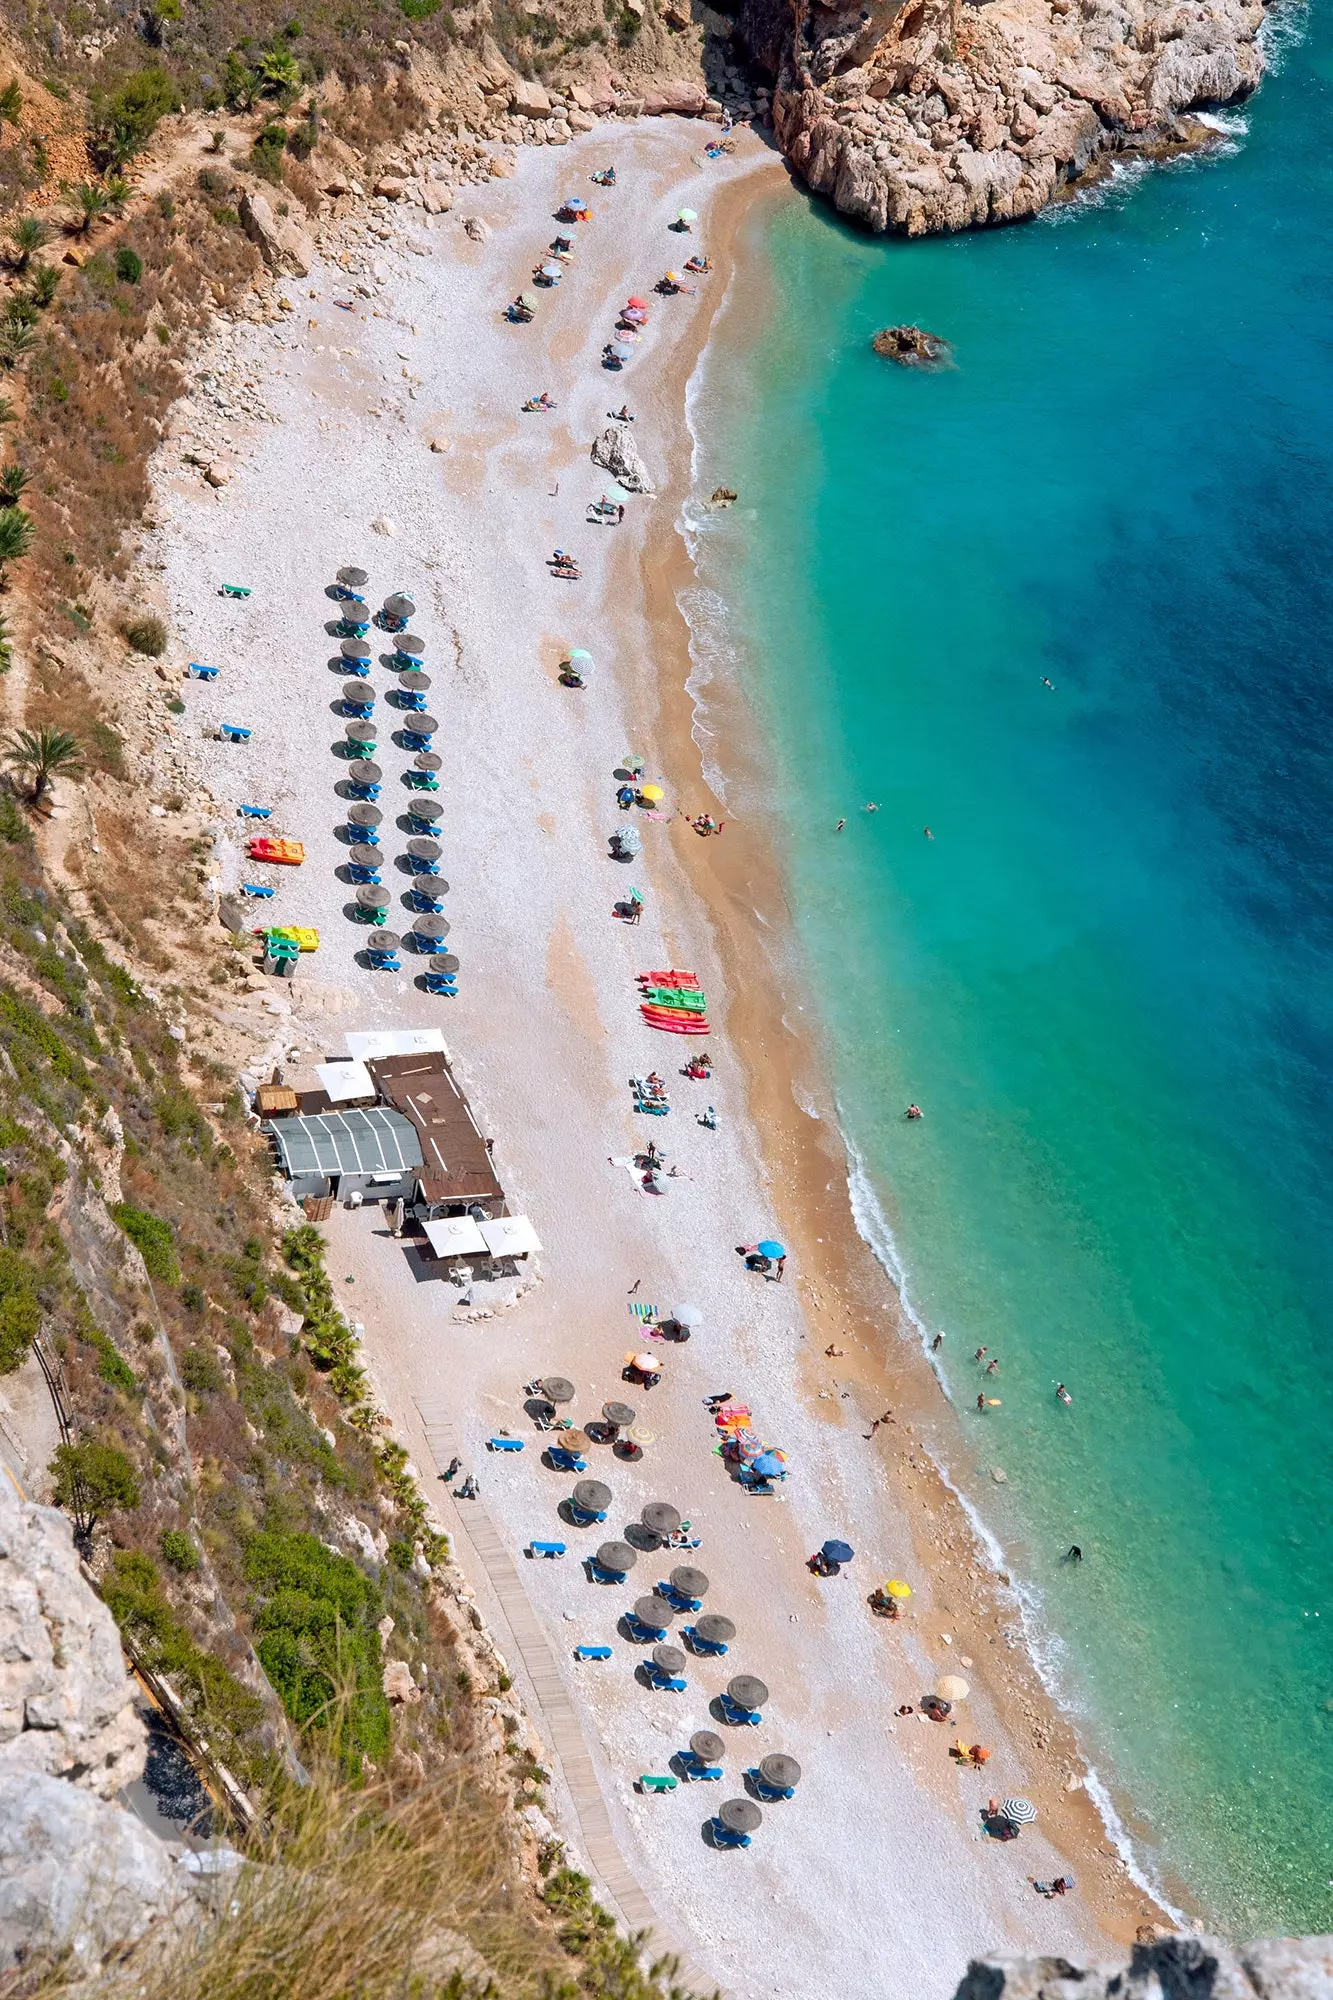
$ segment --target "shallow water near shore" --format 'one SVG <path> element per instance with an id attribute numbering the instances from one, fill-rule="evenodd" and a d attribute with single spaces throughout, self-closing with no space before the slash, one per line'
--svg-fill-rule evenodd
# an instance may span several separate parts
<path id="1" fill-rule="evenodd" d="M 1280 21 L 1277 67 L 1218 157 L 1113 178 L 1094 197 L 1021 229 L 920 244 L 866 241 L 799 196 L 776 204 L 753 230 L 748 255 L 766 273 L 767 316 L 732 309 L 694 397 L 702 482 L 742 494 L 698 535 L 701 687 L 709 672 L 741 674 L 770 738 L 780 783 L 731 807 L 778 814 L 808 971 L 829 1035 L 845 1127 L 866 1168 L 861 1207 L 926 1330 L 948 1329 L 943 1361 L 963 1434 L 950 1468 L 996 1535 L 1031 1605 L 1048 1666 L 1156 1879 L 1212 1921 L 1238 1932 L 1333 1929 L 1333 1668 L 1329 1320 L 1333 1251 L 1328 998 L 1333 989 L 1333 698 L 1324 656 L 1333 610 L 1333 177 L 1333 35 L 1326 17 Z M 908 319 L 950 338 L 958 365 L 933 376 L 893 368 L 869 351 L 874 329 Z M 975 1413 L 980 1344 L 1001 1360 L 986 1416 Z"/>

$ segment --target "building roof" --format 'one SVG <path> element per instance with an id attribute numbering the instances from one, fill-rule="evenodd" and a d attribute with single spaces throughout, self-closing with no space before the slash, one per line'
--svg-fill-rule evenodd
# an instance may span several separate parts
<path id="1" fill-rule="evenodd" d="M 362 1061 L 346 1060 L 316 1066 L 316 1075 L 331 1104 L 336 1105 L 364 1100 L 374 1101 L 377 1095 L 374 1083 Z"/>
<path id="2" fill-rule="evenodd" d="M 391 1175 L 422 1168 L 422 1149 L 413 1122 L 394 1109 L 380 1105 L 371 1108 L 285 1118 L 264 1127 L 277 1145 L 284 1173 L 290 1178 L 311 1174 Z"/>
<path id="3" fill-rule="evenodd" d="M 256 1107 L 261 1116 L 298 1111 L 299 1105 L 297 1092 L 287 1085 L 260 1085 L 256 1093 Z"/>
<path id="4" fill-rule="evenodd" d="M 461 1202 L 504 1205 L 504 1194 L 494 1170 L 489 1149 L 442 1052 L 428 1051 L 370 1061 L 368 1065 L 382 1098 L 413 1123 L 423 1154 L 421 1173 L 422 1194 L 426 1203 Z"/>

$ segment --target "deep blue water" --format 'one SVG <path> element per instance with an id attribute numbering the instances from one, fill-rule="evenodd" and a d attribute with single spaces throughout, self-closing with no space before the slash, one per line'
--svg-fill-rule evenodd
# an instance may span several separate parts
<path id="1" fill-rule="evenodd" d="M 736 485 L 742 503 L 701 538 L 701 573 L 728 604 L 728 643 L 773 741 L 780 815 L 810 975 L 828 1025 L 841 1104 L 923 1324 L 947 1329 L 946 1364 L 964 1435 L 955 1465 L 1029 1593 L 1057 1680 L 1151 1867 L 1235 1930 L 1333 1929 L 1333 1339 L 1333 1166 L 1329 1119 L 1333 980 L 1333 236 L 1333 32 L 1320 14 L 1286 17 L 1276 67 L 1222 156 L 1122 176 L 1099 197 L 1022 228 L 912 244 L 865 239 L 798 194 L 757 223 L 747 250 L 772 273 L 769 314 L 750 339 L 726 338 L 701 393 L 702 485 Z M 869 351 L 874 329 L 909 318 L 949 337 L 957 367 L 930 377 L 896 370 Z M 1000 1356 L 999 1408 L 976 1415 L 978 1344 Z M 1088 1558 L 1074 1571 L 1057 1558 L 1076 1539 Z"/>

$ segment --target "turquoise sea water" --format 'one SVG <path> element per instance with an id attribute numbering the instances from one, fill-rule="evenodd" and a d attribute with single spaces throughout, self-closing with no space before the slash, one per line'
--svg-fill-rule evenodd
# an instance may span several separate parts
<path id="1" fill-rule="evenodd" d="M 1321 15 L 1288 18 L 1277 67 L 1221 157 L 1121 177 L 1098 199 L 1020 229 L 917 244 L 865 240 L 796 194 L 751 234 L 773 277 L 769 315 L 747 341 L 732 327 L 697 399 L 702 481 L 739 487 L 742 503 L 700 538 L 701 576 L 729 608 L 698 634 L 705 666 L 728 647 L 770 733 L 781 782 L 775 789 L 809 969 L 829 1030 L 843 1114 L 924 1326 L 949 1330 L 944 1359 L 963 1434 L 955 1466 L 1027 1588 L 1050 1664 L 1151 1870 L 1212 1919 L 1238 1931 L 1333 1928 L 1333 1146 L 1333 687 L 1333 31 Z M 951 338 L 958 366 L 935 377 L 896 371 L 869 352 L 874 328 L 910 318 Z M 999 1356 L 1002 1408 L 976 1416 L 978 1344 Z"/>

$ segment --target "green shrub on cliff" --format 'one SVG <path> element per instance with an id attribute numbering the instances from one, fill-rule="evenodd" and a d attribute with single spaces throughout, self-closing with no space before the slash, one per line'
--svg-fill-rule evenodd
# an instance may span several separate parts
<path id="1" fill-rule="evenodd" d="M 245 1574 L 256 1590 L 257 1653 L 288 1714 L 297 1724 L 330 1730 L 343 1761 L 355 1769 L 364 1753 L 381 1760 L 389 1746 L 389 1713 L 382 1687 L 379 1626 L 384 1600 L 377 1585 L 349 1558 L 333 1553 L 312 1535 L 260 1533 L 246 1547 Z"/>

